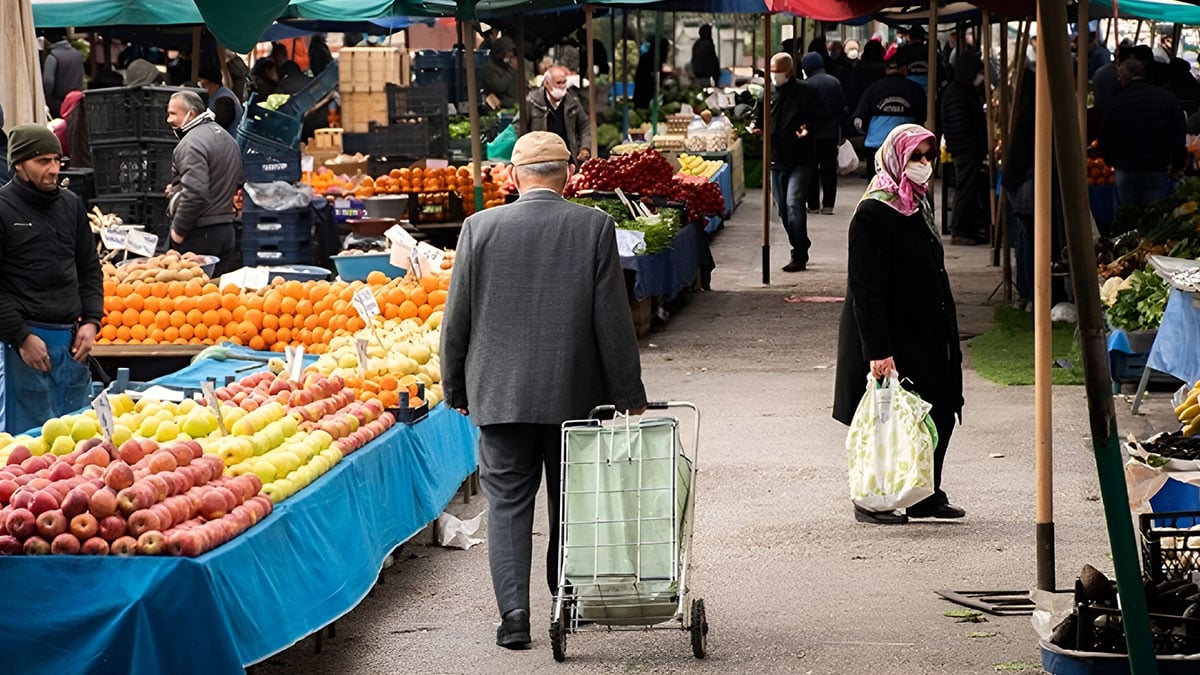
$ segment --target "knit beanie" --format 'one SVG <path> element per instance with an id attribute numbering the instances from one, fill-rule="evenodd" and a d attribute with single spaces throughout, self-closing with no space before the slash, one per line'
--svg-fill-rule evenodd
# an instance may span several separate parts
<path id="1" fill-rule="evenodd" d="M 24 124 L 13 127 L 9 133 L 8 152 L 8 162 L 11 167 L 25 160 L 47 154 L 53 154 L 62 155 L 62 148 L 58 139 L 50 129 L 43 125 L 37 124 Z"/>
<path id="2" fill-rule="evenodd" d="M 804 72 L 810 74 L 819 69 L 823 69 L 825 65 L 823 57 L 818 52 L 809 52 L 802 57 L 801 62 L 801 66 Z"/>

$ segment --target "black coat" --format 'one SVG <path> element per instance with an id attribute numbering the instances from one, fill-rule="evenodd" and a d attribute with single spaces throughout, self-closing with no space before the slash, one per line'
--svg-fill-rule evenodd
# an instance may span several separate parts
<path id="1" fill-rule="evenodd" d="M 788 168 L 796 166 L 814 166 L 818 163 L 814 138 L 816 131 L 823 128 L 831 117 L 822 104 L 817 88 L 793 78 L 781 86 L 775 87 L 771 95 L 771 166 L 775 168 Z M 761 97 L 753 112 L 756 126 L 761 128 L 763 124 Z M 796 133 L 805 125 L 810 134 L 804 138 L 797 138 Z"/>
<path id="2" fill-rule="evenodd" d="M 942 133 L 945 137 L 948 149 L 953 156 L 962 157 L 987 155 L 988 139 L 986 131 L 986 117 L 983 98 L 974 83 L 975 76 L 982 72 L 982 62 L 978 54 L 972 50 L 965 50 L 958 55 L 953 82 L 945 88 L 941 98 L 942 115 L 940 120 Z"/>
<path id="3" fill-rule="evenodd" d="M 942 244 L 926 224 L 920 210 L 907 218 L 879 200 L 867 199 L 861 202 L 849 226 L 848 287 L 839 329 L 837 368 L 833 417 L 848 425 L 865 390 L 870 361 L 893 356 L 903 385 L 943 412 L 962 413 L 962 367 L 955 305 L 945 268 Z"/>
<path id="4" fill-rule="evenodd" d="M 1099 148 L 1107 164 L 1118 170 L 1137 171 L 1165 171 L 1169 168 L 1182 171 L 1186 161 L 1185 118 L 1176 98 L 1172 93 L 1143 79 L 1129 83 L 1114 97 L 1103 123 L 1099 137 Z"/>

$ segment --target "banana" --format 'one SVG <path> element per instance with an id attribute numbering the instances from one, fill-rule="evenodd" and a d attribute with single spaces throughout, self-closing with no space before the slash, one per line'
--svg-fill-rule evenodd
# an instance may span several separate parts
<path id="1" fill-rule="evenodd" d="M 1197 397 L 1200 397 L 1200 389 L 1193 388 L 1188 394 L 1185 399 L 1175 410 L 1176 415 L 1179 416 L 1183 413 L 1183 411 L 1199 402 Z"/>
<path id="2" fill-rule="evenodd" d="M 1188 423 L 1192 422 L 1200 412 L 1200 405 L 1193 404 L 1182 411 L 1178 417 L 1181 422 Z"/>
<path id="3" fill-rule="evenodd" d="M 1196 434 L 1200 429 L 1200 417 L 1187 424 L 1182 429 L 1182 435 L 1185 437 L 1190 437 Z"/>

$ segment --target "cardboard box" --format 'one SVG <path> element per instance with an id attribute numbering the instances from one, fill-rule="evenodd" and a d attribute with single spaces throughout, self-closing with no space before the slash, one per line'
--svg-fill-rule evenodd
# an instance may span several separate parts
<path id="1" fill-rule="evenodd" d="M 369 124 L 372 120 L 379 124 L 386 125 L 388 121 L 387 93 L 382 90 L 374 92 L 343 92 L 341 96 L 341 120 L 344 131 L 354 133 L 364 133 L 369 131 Z"/>
<path id="2" fill-rule="evenodd" d="M 339 51 L 339 91 L 344 98 L 347 93 L 376 92 L 383 92 L 387 83 L 392 83 L 404 86 L 409 85 L 411 65 L 409 54 L 399 47 L 346 47 Z"/>

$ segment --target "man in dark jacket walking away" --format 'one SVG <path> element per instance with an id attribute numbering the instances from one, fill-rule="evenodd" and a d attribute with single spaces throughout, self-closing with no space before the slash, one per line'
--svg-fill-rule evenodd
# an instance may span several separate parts
<path id="1" fill-rule="evenodd" d="M 826 72 L 820 53 L 810 52 L 802 58 L 802 67 L 807 77 L 803 85 L 814 88 L 827 115 L 827 120 L 820 128 L 810 129 L 812 141 L 816 148 L 817 164 L 807 195 L 807 208 L 809 212 L 819 212 L 825 215 L 832 215 L 837 191 L 837 156 L 841 135 L 841 127 L 846 112 L 842 85 L 836 78 Z"/>
<path id="2" fill-rule="evenodd" d="M 811 243 L 807 234 L 806 194 L 816 171 L 817 153 L 812 134 L 825 126 L 829 117 L 822 105 L 816 87 L 806 86 L 795 79 L 791 55 L 780 52 L 772 57 L 770 67 L 774 90 L 770 97 L 771 111 L 771 166 L 770 171 L 771 189 L 791 247 L 790 261 L 782 270 L 786 272 L 798 272 L 806 269 Z M 761 100 L 754 113 L 755 134 L 761 133 L 763 122 Z"/>
<path id="3" fill-rule="evenodd" d="M 214 114 L 206 109 L 198 95 L 192 92 L 177 92 L 168 100 L 167 121 L 181 139 L 172 155 L 172 182 L 166 187 L 171 242 L 177 250 L 220 257 L 215 274 L 220 275 L 240 267 L 240 256 L 236 244 L 234 198 L 243 181 L 243 165 L 236 141 L 216 123 Z"/>
<path id="4" fill-rule="evenodd" d="M 983 76 L 983 64 L 978 53 L 964 45 L 957 55 L 953 80 L 942 94 L 941 123 L 947 146 L 952 157 L 955 176 L 955 188 L 951 226 L 953 245 L 975 245 L 989 242 L 990 212 L 988 206 L 986 160 L 989 145 L 986 132 L 986 120 L 982 97 L 979 91 Z"/>
<path id="5" fill-rule="evenodd" d="M 72 91 L 81 91 L 84 87 L 84 59 L 82 53 L 71 45 L 62 31 L 46 31 L 45 41 L 50 44 L 43 66 L 42 78 L 46 102 L 53 118 L 58 113 L 67 94 Z"/>
<path id="6" fill-rule="evenodd" d="M 516 46 L 512 39 L 504 36 L 496 40 L 488 60 L 480 69 L 483 93 L 494 95 L 498 98 L 501 108 L 512 108 L 519 104 L 519 75 L 516 71 Z"/>
<path id="7" fill-rule="evenodd" d="M 1104 160 L 1114 168 L 1118 205 L 1135 204 L 1145 206 L 1165 197 L 1171 190 L 1171 175 L 1179 175 L 1184 168 L 1187 154 L 1185 142 L 1185 119 L 1175 95 L 1145 80 L 1146 66 L 1139 58 L 1127 58 L 1120 64 L 1119 73 L 1123 88 L 1114 98 L 1101 130 L 1099 144 Z"/>
<path id="8" fill-rule="evenodd" d="M 704 24 L 699 29 L 699 38 L 693 44 L 691 62 L 692 72 L 696 82 L 702 87 L 707 87 L 716 85 L 719 79 L 720 71 L 719 61 L 715 45 L 712 38 L 712 29 L 710 24 Z"/>

